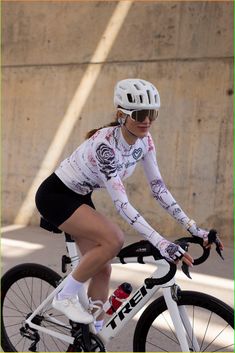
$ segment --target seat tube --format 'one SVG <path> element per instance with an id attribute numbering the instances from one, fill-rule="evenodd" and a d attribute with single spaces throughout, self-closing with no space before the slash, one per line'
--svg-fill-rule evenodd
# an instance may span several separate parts
<path id="1" fill-rule="evenodd" d="M 66 249 L 67 247 L 68 254 L 71 260 L 71 265 L 73 270 L 76 266 L 77 266 L 80 260 L 77 247 L 75 242 L 69 234 L 65 233 Z"/>
<path id="2" fill-rule="evenodd" d="M 163 293 L 167 307 L 169 311 L 172 320 L 176 333 L 178 339 L 181 347 L 182 352 L 190 352 L 186 336 L 186 334 L 181 318 L 176 302 L 173 299 L 171 293 L 171 287 L 165 287 L 167 288 L 163 288 Z"/>

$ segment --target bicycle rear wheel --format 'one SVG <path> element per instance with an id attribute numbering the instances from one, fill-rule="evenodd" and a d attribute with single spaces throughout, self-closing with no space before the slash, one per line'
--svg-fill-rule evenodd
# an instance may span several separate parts
<path id="1" fill-rule="evenodd" d="M 3 351 L 8 352 L 18 351 L 25 352 L 32 350 L 32 344 L 35 343 L 34 351 L 47 352 L 54 352 L 67 351 L 69 344 L 59 339 L 38 331 L 28 329 L 25 326 L 25 320 L 48 296 L 61 281 L 61 276 L 52 270 L 42 265 L 29 263 L 16 266 L 5 273 L 1 282 L 1 343 Z M 33 319 L 33 322 L 41 326 L 46 327 L 58 332 L 70 335 L 71 329 L 68 319 L 64 316 L 59 314 L 49 306 Z M 53 317 L 63 323 L 62 325 L 53 324 L 50 320 Z M 38 343 L 34 338 L 39 338 Z M 29 337 L 31 334 L 31 340 Z"/>
<path id="2" fill-rule="evenodd" d="M 201 352 L 205 351 L 216 352 L 214 351 L 234 352 L 234 318 L 233 309 L 221 301 L 213 297 L 203 293 L 188 291 L 182 291 L 178 303 L 179 306 L 183 305 L 186 309 L 192 326 L 192 331 L 187 334 L 188 343 L 191 351 L 196 351 L 192 343 L 193 337 L 197 338 Z M 134 335 L 133 348 L 133 352 L 157 352 L 155 351 L 177 352 L 181 351 L 179 343 L 163 296 L 150 303 L 141 316 L 137 324 Z"/>

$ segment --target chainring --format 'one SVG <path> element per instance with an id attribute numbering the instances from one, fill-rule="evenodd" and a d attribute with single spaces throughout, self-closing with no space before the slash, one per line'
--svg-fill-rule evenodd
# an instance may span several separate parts
<path id="1" fill-rule="evenodd" d="M 89 352 L 106 352 L 106 349 L 103 343 L 100 338 L 96 335 L 90 332 L 89 334 L 90 340 L 90 347 Z M 81 334 L 77 336 L 75 340 L 75 343 L 69 346 L 67 352 L 84 352 L 88 351 L 85 347 L 85 346 L 82 335 Z"/>

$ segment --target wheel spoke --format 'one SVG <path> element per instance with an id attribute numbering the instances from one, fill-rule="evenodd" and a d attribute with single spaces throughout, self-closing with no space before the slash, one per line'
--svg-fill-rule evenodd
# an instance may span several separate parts
<path id="1" fill-rule="evenodd" d="M 25 351 L 25 347 L 28 340 L 25 338 L 24 340 L 23 347 L 22 351 L 24 352 Z"/>
<path id="2" fill-rule="evenodd" d="M 225 329 L 230 325 L 227 324 L 214 338 L 204 349 L 203 351 L 204 351 L 218 338 L 221 334 L 221 333 L 225 331 Z"/>
<path id="3" fill-rule="evenodd" d="M 18 335 L 22 338 L 23 338 L 20 333 L 20 332 L 17 331 L 17 332 L 9 336 L 9 338 L 12 338 L 18 336 Z"/>
<path id="4" fill-rule="evenodd" d="M 44 333 L 42 333 L 42 335 L 44 339 L 41 341 L 40 339 L 40 343 L 42 343 L 44 347 L 44 351 L 48 351 L 49 353 L 49 348 L 47 346 L 45 342 Z M 45 350 L 45 348 L 46 348 L 46 349 Z"/>
<path id="5" fill-rule="evenodd" d="M 20 341 L 21 343 L 24 338 L 25 337 L 21 336 L 20 339 L 16 344 L 17 347 L 20 343 Z"/>
<path id="6" fill-rule="evenodd" d="M 31 293 L 31 292 L 28 286 L 28 284 L 26 278 L 23 279 L 23 280 L 25 283 L 26 287 L 28 291 L 29 297 L 30 299 Z M 21 287 L 17 281 L 16 283 L 19 289 L 23 296 L 26 300 L 28 302 L 28 301 L 21 288 Z M 28 307 L 31 312 L 32 310 L 32 305 L 29 303 L 28 303 Z"/>
<path id="7" fill-rule="evenodd" d="M 163 314 L 164 319 L 167 324 L 167 325 L 172 333 L 176 340 L 177 341 L 174 341 L 171 337 L 172 341 L 176 342 L 174 343 L 178 343 L 178 339 L 170 324 L 166 318 L 163 312 L 162 316 Z"/>
<path id="8" fill-rule="evenodd" d="M 20 322 L 12 324 L 5 325 L 5 328 L 7 328 L 21 325 L 22 324 L 21 320 Z"/>
<path id="9" fill-rule="evenodd" d="M 169 352 L 170 351 L 166 350 L 163 348 L 157 345 L 152 343 L 153 342 L 145 341 L 148 343 L 152 346 L 153 346 L 165 352 Z"/>
<path id="10" fill-rule="evenodd" d="M 195 316 L 195 306 L 193 306 L 192 309 L 192 328 L 191 332 L 186 332 L 187 334 L 187 336 L 191 344 L 193 349 L 195 350 L 194 344 L 193 344 L 195 336 L 194 335 Z"/>
<path id="11" fill-rule="evenodd" d="M 19 286 L 17 282 L 18 289 L 21 293 L 23 297 L 23 298 L 19 296 L 18 292 L 13 288 L 9 289 L 14 293 L 13 299 L 14 297 L 14 301 L 17 297 L 24 305 L 25 303 L 26 308 L 30 309 L 31 311 L 31 309 L 27 301 L 27 299 Z M 23 299 L 24 297 L 25 301 Z"/>
<path id="12" fill-rule="evenodd" d="M 2 290 L 2 317 L 4 328 L 3 333 L 4 337 L 3 341 L 4 351 L 20 351 L 27 352 L 34 341 L 26 337 L 35 332 L 29 328 L 25 327 L 25 334 L 19 331 L 24 325 L 26 317 L 41 303 L 43 302 L 54 289 L 61 278 L 58 274 L 42 265 L 31 265 L 31 267 L 25 264 L 17 266 L 9 271 L 9 277 L 5 274 Z M 45 305 L 42 311 L 47 312 L 45 318 L 41 313 L 35 317 L 33 322 L 38 325 L 52 330 L 56 333 L 62 333 L 71 338 L 71 327 L 64 315 L 53 312 L 50 303 Z M 36 351 L 53 352 L 59 351 L 63 352 L 67 351 L 69 344 L 61 339 L 41 331 L 39 328 L 38 335 L 41 337 L 37 344 Z M 59 320 L 58 323 L 53 321 L 53 319 Z"/>
<path id="13" fill-rule="evenodd" d="M 42 316 L 43 315 L 49 310 L 50 310 L 50 308 L 51 304 L 49 302 L 42 312 Z M 44 297 L 45 298 L 47 298 L 49 295 L 51 291 L 51 287 L 52 286 L 48 285 L 47 291 Z"/>
<path id="14" fill-rule="evenodd" d="M 22 316 L 14 315 L 4 315 L 5 318 L 21 318 L 22 320 Z M 25 313 L 25 315 L 26 315 L 26 314 Z"/>
<path id="15" fill-rule="evenodd" d="M 27 313 L 21 311 L 17 308 L 13 302 L 9 302 L 16 307 L 13 308 L 8 306 L 9 305 L 4 305 L 4 309 L 8 309 L 16 311 L 19 313 L 20 313 L 24 316 L 28 315 L 27 314 Z M 7 299 L 10 301 L 8 297 Z M 5 315 L 2 316 L 7 317 Z"/>
<path id="16" fill-rule="evenodd" d="M 234 351 L 233 346 L 234 348 L 234 344 L 232 344 L 222 347 L 219 348 L 219 349 L 212 351 L 215 352 L 220 352 L 218 351 L 222 352 L 221 351 L 223 352 L 224 350 L 229 348 L 229 347 L 233 348 L 231 349 L 232 353 Z"/>
<path id="17" fill-rule="evenodd" d="M 233 309 L 219 300 L 206 294 L 193 291 L 182 291 L 179 300 L 178 305 L 183 307 L 182 311 L 180 310 L 181 317 L 186 331 L 186 335 L 189 345 L 191 351 L 208 351 L 212 352 L 228 351 L 234 352 L 234 347 L 232 339 L 234 331 L 232 326 L 233 318 Z M 140 318 L 137 324 L 134 339 L 134 351 L 154 351 L 175 352 L 180 351 L 180 345 L 176 336 L 175 328 L 171 320 L 171 316 L 165 303 L 164 297 L 160 297 L 150 304 Z"/>
<path id="18" fill-rule="evenodd" d="M 210 312 L 209 320 L 208 321 L 204 335 L 201 343 L 200 350 L 202 349 L 205 339 L 207 333 L 208 331 L 210 321 L 211 323 L 212 314 L 214 313 Z"/>
<path id="19" fill-rule="evenodd" d="M 175 340 L 170 336 L 165 333 L 161 330 L 155 327 L 153 327 L 154 330 L 160 333 L 164 336 L 166 337 L 173 342 L 177 344 L 178 344 L 178 341 Z"/>

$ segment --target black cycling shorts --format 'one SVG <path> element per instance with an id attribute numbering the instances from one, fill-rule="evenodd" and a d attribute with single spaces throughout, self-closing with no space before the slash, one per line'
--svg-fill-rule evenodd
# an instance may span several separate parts
<path id="1" fill-rule="evenodd" d="M 35 198 L 36 205 L 40 213 L 47 221 L 51 223 L 57 227 L 69 218 L 81 205 L 86 204 L 95 209 L 95 207 L 92 201 L 91 196 L 92 192 L 86 195 L 77 194 L 66 186 L 59 178 L 54 172 L 46 179 L 42 183 L 38 189 Z"/>

